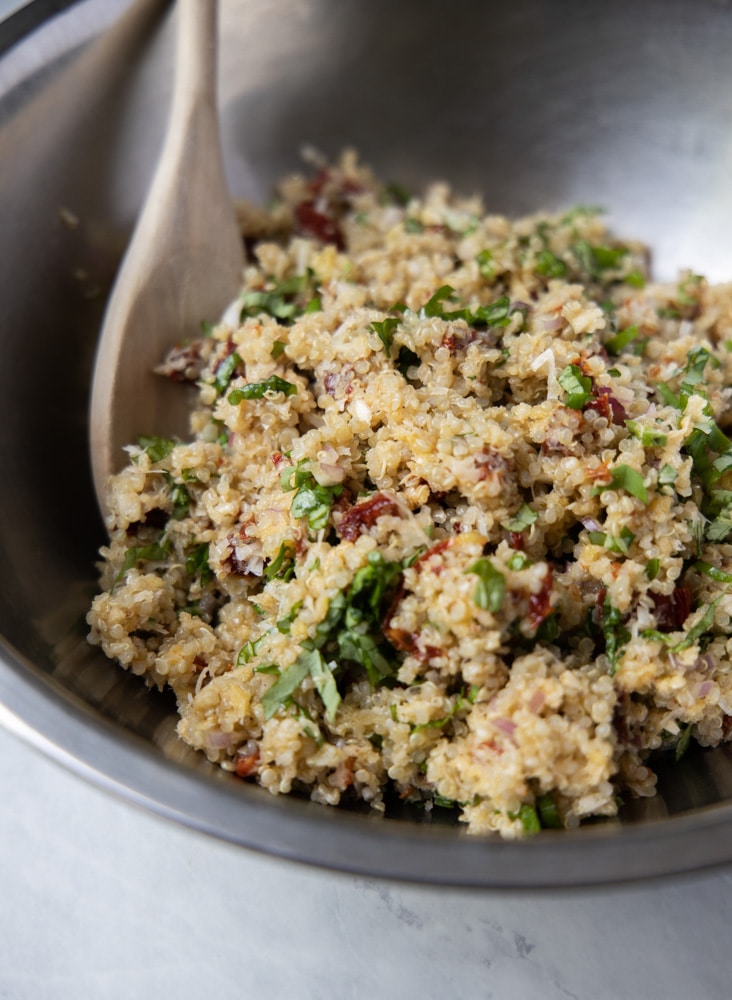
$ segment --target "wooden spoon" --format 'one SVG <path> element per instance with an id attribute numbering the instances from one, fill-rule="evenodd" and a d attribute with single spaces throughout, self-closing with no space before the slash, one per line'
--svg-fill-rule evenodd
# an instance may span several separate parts
<path id="1" fill-rule="evenodd" d="M 179 0 L 175 85 L 170 119 L 159 163 L 108 305 L 97 350 L 91 398 L 91 457 L 95 488 L 102 513 L 106 515 L 109 477 L 125 464 L 124 446 L 136 442 L 140 435 L 186 436 L 192 399 L 187 390 L 152 372 L 172 345 L 200 335 L 202 320 L 218 320 L 227 304 L 236 297 L 242 278 L 243 246 L 223 167 L 216 100 L 217 0 Z"/>

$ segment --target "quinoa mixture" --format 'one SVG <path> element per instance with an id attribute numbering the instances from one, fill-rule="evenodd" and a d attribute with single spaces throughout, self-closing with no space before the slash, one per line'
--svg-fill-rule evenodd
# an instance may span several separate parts
<path id="1" fill-rule="evenodd" d="M 240 300 L 198 340 L 171 350 L 160 372 L 198 389 L 189 442 L 147 436 L 129 448 L 129 465 L 111 482 L 101 590 L 88 616 L 91 640 L 122 665 L 178 697 L 180 738 L 235 774 L 275 793 L 303 792 L 322 804 L 360 799 L 383 811 L 387 792 L 432 809 L 455 809 L 471 831 L 513 837 L 616 813 L 623 796 L 654 794 L 651 750 L 683 755 L 691 739 L 710 747 L 730 737 L 732 725 L 732 445 L 724 431 L 732 422 L 732 285 L 712 286 L 689 271 L 672 284 L 651 283 L 645 247 L 612 236 L 598 212 L 586 209 L 509 221 L 435 183 L 419 198 L 378 182 L 348 153 L 338 163 L 283 182 L 270 210 L 241 205 L 242 229 L 249 253 Z"/>

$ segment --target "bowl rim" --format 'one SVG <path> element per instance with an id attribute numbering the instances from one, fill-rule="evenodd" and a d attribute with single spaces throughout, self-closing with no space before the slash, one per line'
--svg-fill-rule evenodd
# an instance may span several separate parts
<path id="1" fill-rule="evenodd" d="M 553 890 L 627 883 L 698 871 L 732 862 L 732 803 L 714 804 L 674 816 L 633 824 L 601 823 L 571 831 L 545 831 L 529 840 L 507 841 L 496 836 L 474 836 L 460 829 L 350 813 L 285 796 L 274 796 L 225 774 L 221 783 L 165 756 L 141 737 L 121 729 L 0 639 L 0 723 L 66 769 L 106 791 L 158 815 L 224 841 L 283 859 L 354 875 L 458 888 Z"/>
<path id="2" fill-rule="evenodd" d="M 681 814 L 630 824 L 609 823 L 561 832 L 546 831 L 524 842 L 468 834 L 465 830 L 350 813 L 283 796 L 276 797 L 223 774 L 221 782 L 167 757 L 160 749 L 114 723 L 27 658 L 0 636 L 0 724 L 54 761 L 99 788 L 152 813 L 224 841 L 283 859 L 354 875 L 425 884 L 477 889 L 554 890 L 628 883 L 709 869 L 732 862 L 732 801 L 701 807 Z M 82 4 L 82 0 L 30 0 L 0 19 L 0 57 L 50 17 Z"/>

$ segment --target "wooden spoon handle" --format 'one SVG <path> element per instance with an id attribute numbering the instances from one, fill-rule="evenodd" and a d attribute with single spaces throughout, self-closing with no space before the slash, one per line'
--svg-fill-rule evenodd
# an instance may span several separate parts
<path id="1" fill-rule="evenodd" d="M 178 23 L 175 100 L 187 103 L 201 101 L 216 106 L 217 68 L 217 47 L 215 43 L 217 26 L 218 0 L 178 0 Z M 209 39 L 209 44 L 201 45 L 201 38 Z"/>

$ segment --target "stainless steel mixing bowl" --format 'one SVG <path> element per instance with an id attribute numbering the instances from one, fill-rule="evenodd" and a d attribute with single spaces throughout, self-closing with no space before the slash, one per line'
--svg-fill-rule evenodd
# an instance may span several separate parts
<path id="1" fill-rule="evenodd" d="M 630 880 L 732 861 L 732 751 L 693 752 L 677 766 L 661 762 L 659 797 L 626 805 L 619 820 L 512 844 L 466 836 L 463 830 L 394 811 L 386 819 L 275 797 L 226 775 L 177 743 L 172 702 L 112 665 L 85 643 L 84 615 L 95 586 L 95 556 L 105 536 L 93 499 L 87 449 L 87 410 L 91 364 L 105 299 L 153 168 L 170 95 L 171 25 L 167 4 L 150 0 L 119 25 L 130 3 L 120 0 L 36 1 L 0 24 L 1 357 L 0 366 L 0 719 L 82 775 L 166 816 L 243 845 L 297 860 L 378 876 L 473 886 L 564 886 Z M 274 178 L 298 165 L 300 147 L 307 142 L 330 154 L 354 145 L 382 176 L 414 187 L 433 177 L 446 177 L 463 193 L 482 192 L 490 208 L 510 214 L 582 202 L 605 205 L 617 230 L 650 242 L 661 277 L 689 264 L 717 281 L 732 278 L 732 9 L 728 0 L 616 0 L 513 0 L 509 3 L 390 0 L 222 0 L 222 104 L 227 165 L 234 194 L 264 200 Z"/>

